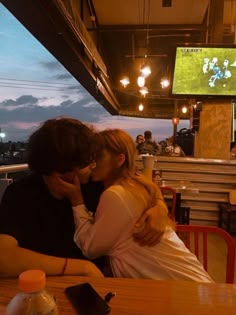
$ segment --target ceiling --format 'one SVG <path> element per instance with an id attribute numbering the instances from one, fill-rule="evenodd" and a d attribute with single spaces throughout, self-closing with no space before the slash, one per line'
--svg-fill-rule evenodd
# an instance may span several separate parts
<path id="1" fill-rule="evenodd" d="M 154 118 L 170 118 L 177 115 L 181 118 L 186 118 L 180 109 L 183 104 L 188 104 L 196 101 L 191 99 L 176 99 L 171 97 L 170 88 L 162 89 L 160 82 L 163 77 L 171 78 L 175 46 L 190 43 L 235 43 L 236 5 L 236 0 L 94 0 L 2 0 L 2 2 L 19 20 L 71 73 L 98 101 L 103 107 L 113 115 L 118 115 Z M 152 72 L 146 81 L 149 92 L 145 98 L 140 96 L 136 82 L 141 66 L 145 61 L 151 66 Z M 124 89 L 119 82 L 123 75 L 128 75 L 131 83 Z M 137 105 L 142 102 L 144 106 L 144 111 L 140 112 Z"/>

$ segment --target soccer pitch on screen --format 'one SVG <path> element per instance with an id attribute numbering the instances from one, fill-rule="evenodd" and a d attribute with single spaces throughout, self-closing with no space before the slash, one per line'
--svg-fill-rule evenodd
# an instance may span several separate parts
<path id="1" fill-rule="evenodd" d="M 172 94 L 179 95 L 201 95 L 236 96 L 236 48 L 226 48 L 204 47 L 177 47 L 176 52 L 174 72 L 173 77 Z"/>

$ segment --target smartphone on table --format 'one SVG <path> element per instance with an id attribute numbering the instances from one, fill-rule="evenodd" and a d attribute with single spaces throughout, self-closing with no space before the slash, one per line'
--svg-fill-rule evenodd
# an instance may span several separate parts
<path id="1" fill-rule="evenodd" d="M 110 311 L 110 307 L 105 301 L 96 291 L 89 283 L 84 283 L 80 284 L 68 287 L 65 289 L 65 293 L 68 298 L 74 307 L 78 312 L 79 315 L 104 315 L 109 313 Z"/>

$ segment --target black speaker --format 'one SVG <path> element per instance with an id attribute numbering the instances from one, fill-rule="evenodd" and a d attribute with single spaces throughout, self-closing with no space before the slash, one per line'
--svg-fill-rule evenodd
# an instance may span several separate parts
<path id="1" fill-rule="evenodd" d="M 195 110 L 194 108 L 193 112 L 192 127 L 193 131 L 197 131 L 199 130 L 200 118 L 200 112 L 199 110 Z"/>
<path id="2" fill-rule="evenodd" d="M 197 102 L 197 106 L 195 107 L 193 107 L 192 122 L 192 129 L 194 132 L 199 130 L 200 118 L 200 113 L 202 110 L 202 104 L 201 102 Z"/>
<path id="3" fill-rule="evenodd" d="M 187 156 L 191 156 L 193 155 L 194 145 L 194 131 L 191 129 L 183 128 L 179 130 L 176 135 L 176 142 L 182 149 Z"/>

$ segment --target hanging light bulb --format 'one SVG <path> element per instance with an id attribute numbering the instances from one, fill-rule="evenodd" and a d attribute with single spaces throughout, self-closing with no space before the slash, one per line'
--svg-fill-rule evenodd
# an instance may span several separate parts
<path id="1" fill-rule="evenodd" d="M 162 79 L 160 83 L 162 88 L 163 88 L 163 89 L 168 87 L 170 83 L 169 80 L 165 79 Z"/>
<path id="2" fill-rule="evenodd" d="M 151 74 L 151 70 L 149 66 L 145 64 L 141 67 L 140 71 L 144 77 L 146 77 Z"/>
<path id="3" fill-rule="evenodd" d="M 186 106 L 184 105 L 182 108 L 182 113 L 185 114 L 186 114 L 188 110 Z"/>
<path id="4" fill-rule="evenodd" d="M 147 87 L 143 86 L 145 87 L 142 87 L 139 91 L 145 98 L 146 94 L 148 94 L 149 93 Z"/>
<path id="5" fill-rule="evenodd" d="M 124 78 L 120 80 L 120 82 L 123 86 L 125 89 L 126 87 L 130 82 L 128 77 L 124 77 Z"/>
<path id="6" fill-rule="evenodd" d="M 137 83 L 140 88 L 143 87 L 144 87 L 145 83 L 145 77 L 143 76 L 139 76 L 137 79 Z"/>
<path id="7" fill-rule="evenodd" d="M 143 104 L 140 104 L 138 107 L 139 111 L 143 111 L 144 107 Z"/>

